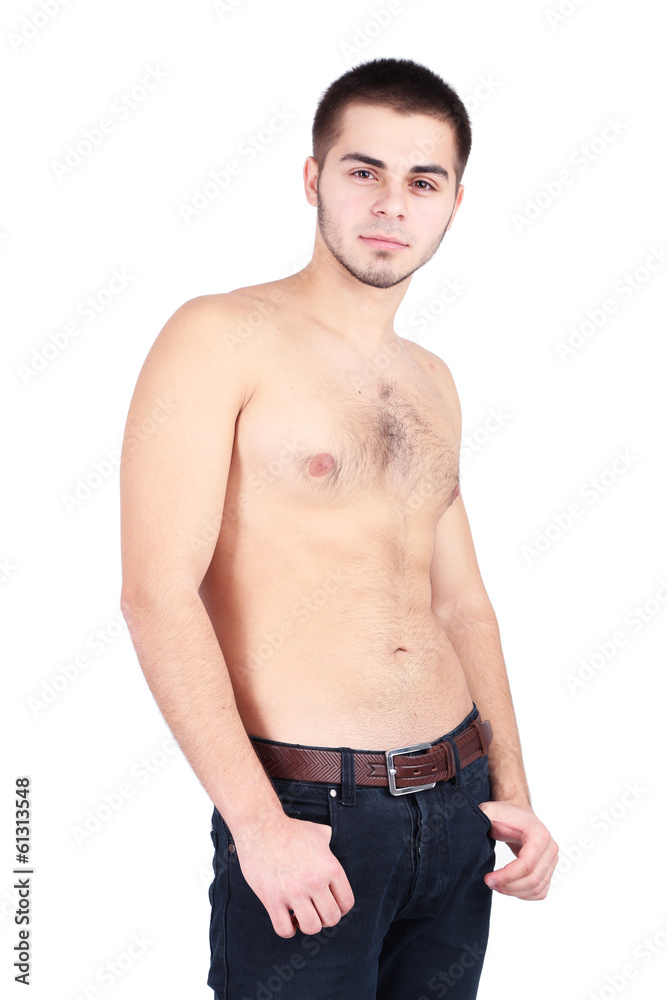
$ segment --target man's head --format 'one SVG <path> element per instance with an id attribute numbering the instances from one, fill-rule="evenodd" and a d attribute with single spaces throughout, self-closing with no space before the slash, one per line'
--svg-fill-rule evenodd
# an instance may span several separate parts
<path id="1" fill-rule="evenodd" d="M 360 64 L 341 76 L 328 87 L 317 106 L 312 128 L 313 155 L 322 173 L 329 149 L 340 139 L 345 109 L 352 103 L 386 107 L 405 115 L 415 114 L 428 115 L 450 126 L 454 133 L 456 190 L 459 186 L 470 152 L 472 139 L 471 124 L 465 107 L 455 90 L 427 67 L 407 59 L 382 58 Z"/>
<path id="2" fill-rule="evenodd" d="M 304 172 L 308 200 L 317 207 L 319 236 L 332 255 L 350 273 L 366 284 L 387 289 L 405 279 L 435 254 L 464 196 L 460 180 L 470 152 L 471 132 L 467 111 L 456 93 L 430 70 L 409 60 L 380 59 L 356 67 L 330 85 L 318 105 L 313 126 L 313 155 L 307 159 Z M 384 236 L 398 242 L 386 247 L 371 238 Z"/>

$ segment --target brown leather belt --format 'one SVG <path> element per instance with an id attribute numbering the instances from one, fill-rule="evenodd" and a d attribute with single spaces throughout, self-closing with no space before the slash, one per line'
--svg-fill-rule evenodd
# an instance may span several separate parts
<path id="1" fill-rule="evenodd" d="M 354 751 L 355 784 L 367 786 L 388 786 L 392 794 L 396 795 L 431 787 L 438 781 L 450 780 L 455 774 L 455 758 L 451 742 L 442 740 L 433 744 L 423 743 L 382 752 Z M 252 744 L 269 777 L 329 783 L 342 783 L 341 751 L 328 748 L 294 746 L 250 736 Z M 491 721 L 482 721 L 478 715 L 454 740 L 458 750 L 461 769 L 486 754 L 492 739 Z M 406 756 L 420 751 L 419 756 Z"/>

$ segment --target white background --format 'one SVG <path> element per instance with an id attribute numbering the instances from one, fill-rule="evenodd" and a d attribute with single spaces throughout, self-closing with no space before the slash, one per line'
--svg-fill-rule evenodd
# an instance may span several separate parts
<path id="1" fill-rule="evenodd" d="M 13 781 L 20 774 L 32 780 L 32 998 L 55 1000 L 84 996 L 206 998 L 212 805 L 181 752 L 163 753 L 168 731 L 144 680 L 120 614 L 118 453 L 130 398 L 146 352 L 172 311 L 191 297 L 278 278 L 303 266 L 311 255 L 316 213 L 304 200 L 302 174 L 316 102 L 328 84 L 356 62 L 381 56 L 410 57 L 438 72 L 466 100 L 474 126 L 462 208 L 437 255 L 413 279 L 395 329 L 440 355 L 452 368 L 463 407 L 462 485 L 483 577 L 498 616 L 534 807 L 560 845 L 560 869 L 544 902 L 496 896 L 479 998 L 656 998 L 667 975 L 667 909 L 664 891 L 663 681 L 667 554 L 665 543 L 664 401 L 665 173 L 665 4 L 656 0 L 472 3 L 402 0 L 381 29 L 373 15 L 388 3 L 239 0 L 227 4 L 72 0 L 47 18 L 37 2 L 12 1 L 2 6 L 2 191 L 0 255 L 5 360 L 1 376 L 4 440 L 1 599 L 3 626 L 0 813 L 0 976 L 9 997 L 26 995 L 13 980 Z M 293 119 L 194 220 L 186 224 L 178 210 L 275 112 L 284 109 Z M 59 180 L 53 166 L 106 116 L 114 131 Z M 76 312 L 82 300 L 105 289 L 115 268 L 132 278 L 89 324 Z M 165 77 L 125 119 L 110 109 L 153 68 Z M 97 971 L 125 954 L 134 934 L 151 943 L 109 987 Z M 133 794 L 87 837 L 80 830 L 124 782 Z M 45 345 L 75 319 L 80 332 L 36 370 Z M 74 507 L 66 500 L 98 464 L 108 474 Z M 556 349 L 584 325 L 579 346 L 563 361 Z M 62 668 L 83 653 L 89 664 L 65 680 Z M 581 515 L 560 529 L 555 522 L 576 502 Z M 593 656 L 595 665 L 576 688 L 567 684 Z M 444 307 L 441 296 L 451 284 L 463 290 Z M 555 179 L 567 168 L 573 182 L 559 191 Z M 499 866 L 512 855 L 499 843 Z"/>

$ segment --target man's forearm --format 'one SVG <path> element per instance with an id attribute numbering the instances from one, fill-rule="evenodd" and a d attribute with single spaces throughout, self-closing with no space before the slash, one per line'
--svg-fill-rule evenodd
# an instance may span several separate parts
<path id="1" fill-rule="evenodd" d="M 498 624 L 491 606 L 476 614 L 459 614 L 446 617 L 436 616 L 460 659 L 472 699 L 479 710 L 482 720 L 490 719 L 494 736 L 488 752 L 491 793 L 494 800 L 510 799 L 530 805 L 530 796 L 525 773 L 517 724 L 502 650 Z"/>
<path id="2" fill-rule="evenodd" d="M 279 798 L 251 744 L 240 717 L 228 671 L 210 619 L 198 594 L 182 592 L 139 610 L 136 603 L 122 601 L 122 608 L 142 670 L 162 714 L 200 781 L 236 838 L 250 839 L 284 814 Z"/>

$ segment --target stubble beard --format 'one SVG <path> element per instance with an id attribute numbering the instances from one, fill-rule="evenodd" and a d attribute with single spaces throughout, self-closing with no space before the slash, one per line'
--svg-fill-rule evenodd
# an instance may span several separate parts
<path id="1" fill-rule="evenodd" d="M 323 241 L 332 255 L 351 275 L 364 284 L 379 288 L 389 288 L 403 281 L 430 260 L 436 252 L 444 238 L 449 221 L 439 236 L 426 248 L 422 257 L 413 268 L 396 276 L 395 265 L 388 257 L 397 251 L 385 250 L 376 250 L 382 257 L 376 264 L 363 268 L 353 263 L 344 253 L 342 237 L 340 229 L 329 217 L 318 189 L 317 224 Z"/>

